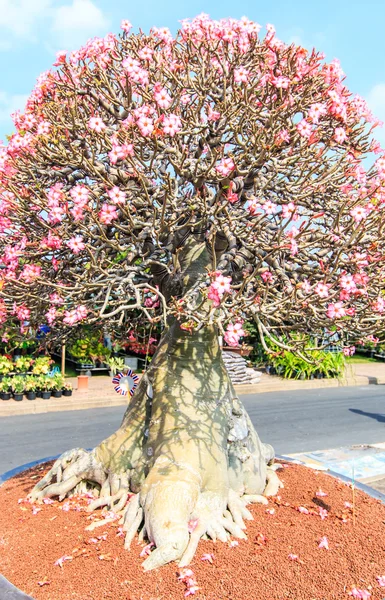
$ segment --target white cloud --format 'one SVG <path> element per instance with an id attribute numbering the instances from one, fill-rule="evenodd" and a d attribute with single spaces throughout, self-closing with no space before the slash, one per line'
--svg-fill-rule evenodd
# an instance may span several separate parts
<path id="1" fill-rule="evenodd" d="M 90 37 L 99 33 L 106 34 L 110 23 L 101 10 L 90 0 L 73 0 L 72 4 L 59 7 L 55 10 L 52 27 L 52 31 L 55 37 L 55 41 L 61 43 L 64 49 L 71 50 L 84 43 Z"/>
<path id="2" fill-rule="evenodd" d="M 0 51 L 9 50 L 15 43 L 20 44 L 21 40 L 25 42 L 44 42 L 55 46 L 55 51 L 63 48 L 71 50 L 85 43 L 88 38 L 98 34 L 104 34 L 108 32 L 109 23 L 102 11 L 92 0 L 60 0 L 63 4 L 57 7 L 57 0 L 0 0 Z"/>
<path id="3" fill-rule="evenodd" d="M 0 0 L 0 28 L 18 37 L 35 38 L 35 27 L 37 22 L 46 18 L 49 14 L 52 0 Z"/>

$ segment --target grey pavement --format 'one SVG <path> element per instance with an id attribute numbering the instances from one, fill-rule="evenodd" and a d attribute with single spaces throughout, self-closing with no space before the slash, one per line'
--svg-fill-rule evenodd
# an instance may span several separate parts
<path id="1" fill-rule="evenodd" d="M 346 387 L 261 393 L 241 397 L 262 440 L 271 443 L 278 454 L 305 452 L 358 444 L 369 444 L 385 441 L 385 385 L 370 385 L 361 387 Z M 48 456 L 55 455 L 74 447 L 93 447 L 117 429 L 124 415 L 124 406 L 120 407 L 8 417 L 0 419 L 0 473 L 20 465 Z"/>

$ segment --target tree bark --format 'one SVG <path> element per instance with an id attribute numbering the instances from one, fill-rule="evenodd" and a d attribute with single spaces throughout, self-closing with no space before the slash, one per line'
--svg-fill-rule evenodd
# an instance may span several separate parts
<path id="1" fill-rule="evenodd" d="M 30 494 L 35 501 L 48 496 L 65 496 L 91 487 L 97 497 L 90 509 L 105 505 L 122 514 L 122 521 L 127 532 L 125 546 L 129 546 L 137 530 L 144 523 L 142 533 L 155 545 L 155 549 L 143 564 L 146 569 L 154 568 L 173 560 L 179 560 L 182 565 L 189 564 L 200 538 L 204 533 L 224 541 L 229 534 L 244 538 L 244 519 L 252 517 L 245 507 L 251 501 L 264 501 L 262 494 L 276 494 L 279 482 L 271 465 L 275 456 L 272 447 L 261 442 L 231 383 L 223 363 L 216 330 L 208 328 L 190 333 L 181 329 L 176 319 L 165 331 L 151 365 L 143 377 L 125 413 L 121 427 L 91 452 L 79 448 L 64 454 Z M 130 492 L 135 494 L 127 504 Z"/>
<path id="2" fill-rule="evenodd" d="M 180 565 L 188 565 L 194 554 L 200 537 L 205 534 L 225 542 L 229 534 L 244 538 L 245 520 L 252 518 L 245 505 L 251 501 L 267 502 L 263 495 L 275 495 L 280 484 L 273 468 L 274 452 L 272 447 L 261 442 L 231 383 L 223 362 L 216 329 L 208 327 L 190 332 L 182 329 L 176 318 L 168 323 L 152 361 L 129 404 L 119 429 L 91 452 L 79 448 L 65 453 L 29 495 L 34 501 L 49 496 L 64 496 L 92 488 L 96 497 L 89 509 L 106 506 L 121 514 L 126 536 L 125 547 L 129 548 L 131 541 L 142 524 L 141 537 L 147 536 L 156 548 L 144 562 L 145 569 L 156 568 L 172 560 L 179 560 Z M 181 276 L 185 291 L 195 284 L 199 273 L 211 266 L 205 242 L 196 238 L 185 244 L 180 256 Z"/>

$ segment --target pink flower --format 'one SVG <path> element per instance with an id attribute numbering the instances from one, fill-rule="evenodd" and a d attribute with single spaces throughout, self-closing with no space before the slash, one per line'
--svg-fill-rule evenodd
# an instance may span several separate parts
<path id="1" fill-rule="evenodd" d="M 86 186 L 82 185 L 77 185 L 72 188 L 71 189 L 69 193 L 74 202 L 75 203 L 79 205 L 84 206 L 88 203 L 89 199 L 89 190 Z"/>
<path id="2" fill-rule="evenodd" d="M 262 206 L 266 213 L 270 215 L 275 213 L 277 210 L 277 205 L 272 202 L 273 201 L 267 200 Z"/>
<path id="3" fill-rule="evenodd" d="M 285 129 L 283 129 L 279 131 L 275 138 L 275 144 L 279 146 L 283 144 L 284 142 L 289 143 L 290 141 L 290 136 L 289 132 Z"/>
<path id="4" fill-rule="evenodd" d="M 73 557 L 72 556 L 64 555 L 55 561 L 54 565 L 56 566 L 60 566 L 62 569 L 63 563 L 64 561 L 68 561 L 73 559 Z"/>
<path id="5" fill-rule="evenodd" d="M 321 298 L 327 298 L 329 295 L 329 285 L 319 282 L 316 286 L 314 290 L 315 293 Z"/>
<path id="6" fill-rule="evenodd" d="M 88 125 L 89 129 L 90 129 L 98 133 L 101 133 L 106 127 L 105 123 L 103 121 L 100 117 L 91 117 L 89 120 Z"/>
<path id="7" fill-rule="evenodd" d="M 230 346 L 237 346 L 239 342 L 240 337 L 244 336 L 245 332 L 242 327 L 242 322 L 236 322 L 235 324 L 229 323 L 225 332 L 224 337 L 225 342 Z"/>
<path id="8" fill-rule="evenodd" d="M 234 70 L 234 81 L 238 83 L 246 83 L 249 81 L 250 77 L 250 72 L 242 66 Z"/>
<path id="9" fill-rule="evenodd" d="M 232 278 L 230 277 L 226 277 L 220 274 L 218 274 L 215 279 L 212 283 L 211 286 L 218 291 L 219 296 L 221 297 L 226 293 L 230 293 L 231 291 L 231 282 Z"/>
<path id="10" fill-rule="evenodd" d="M 58 314 L 56 309 L 54 308 L 56 307 L 51 307 L 45 314 L 47 321 L 50 324 L 48 325 L 52 325 L 56 319 L 57 315 Z M 46 500 L 45 498 L 44 500 Z"/>
<path id="11" fill-rule="evenodd" d="M 298 555 L 292 553 L 291 552 L 288 556 L 289 559 L 294 561 L 301 562 L 299 559 Z"/>
<path id="12" fill-rule="evenodd" d="M 266 283 L 272 283 L 274 279 L 273 276 L 273 275 L 269 270 L 265 270 L 261 275 L 262 280 Z"/>
<path id="13" fill-rule="evenodd" d="M 32 514 L 34 515 L 38 514 L 38 511 L 39 513 L 42 509 L 35 506 L 33 506 L 32 510 Z"/>
<path id="14" fill-rule="evenodd" d="M 328 495 L 325 491 L 324 493 L 321 488 L 316 492 L 316 496 L 319 497 L 326 497 Z"/>
<path id="15" fill-rule="evenodd" d="M 46 135 L 50 132 L 51 126 L 51 125 L 49 122 L 45 121 L 41 121 L 38 125 L 37 130 L 37 134 L 40 135 Z"/>
<path id="16" fill-rule="evenodd" d="M 357 288 L 354 278 L 351 274 L 342 274 L 340 278 L 340 285 L 341 287 L 349 292 L 354 292 Z"/>
<path id="17" fill-rule="evenodd" d="M 107 191 L 108 195 L 112 202 L 114 202 L 119 205 L 120 204 L 124 204 L 126 200 L 126 193 L 117 186 L 115 186 L 111 189 Z"/>
<path id="18" fill-rule="evenodd" d="M 312 129 L 311 124 L 310 124 L 304 119 L 297 124 L 297 129 L 299 133 L 302 137 L 309 138 L 311 138 L 310 137 L 312 133 Z"/>
<path id="19" fill-rule="evenodd" d="M 321 507 L 319 507 L 319 514 L 321 518 L 321 520 L 324 520 L 328 515 L 328 511 L 325 509 Z"/>
<path id="20" fill-rule="evenodd" d="M 235 165 L 233 159 L 231 158 L 223 158 L 220 162 L 216 167 L 216 171 L 222 175 L 224 177 L 225 177 L 229 174 L 235 169 Z"/>
<path id="21" fill-rule="evenodd" d="M 281 215 L 282 213 L 282 218 L 290 218 L 294 217 L 296 212 L 296 208 L 294 204 L 291 202 L 286 205 L 282 205 L 282 210 Z M 293 220 L 298 220 L 294 218 Z"/>
<path id="22" fill-rule="evenodd" d="M 348 136 L 344 128 L 340 127 L 337 127 L 334 132 L 334 136 L 333 136 L 335 140 L 336 141 L 341 144 L 346 140 Z"/>
<path id="23" fill-rule="evenodd" d="M 159 107 L 165 109 L 169 108 L 172 102 L 172 100 L 166 89 L 160 88 L 154 93 L 154 97 L 156 102 Z"/>
<path id="24" fill-rule="evenodd" d="M 354 355 L 356 348 L 355 346 L 350 346 L 352 347 L 347 347 L 343 348 L 343 354 L 346 356 L 350 356 Z"/>
<path id="25" fill-rule="evenodd" d="M 331 319 L 340 318 L 346 315 L 346 312 L 341 301 L 336 303 L 330 303 L 327 308 L 327 316 Z"/>
<path id="26" fill-rule="evenodd" d="M 153 55 L 153 50 L 148 46 L 144 46 L 139 52 L 139 57 L 143 60 L 151 60 L 151 59 Z"/>
<path id="27" fill-rule="evenodd" d="M 212 110 L 211 106 L 208 106 L 207 113 L 207 119 L 214 122 L 219 120 L 221 116 L 221 113 L 217 111 Z"/>
<path id="28" fill-rule="evenodd" d="M 274 508 L 269 508 L 271 509 L 266 509 L 266 511 L 265 511 L 267 514 L 274 515 L 276 511 L 275 510 Z"/>
<path id="29" fill-rule="evenodd" d="M 188 532 L 191 533 L 195 530 L 199 522 L 199 519 L 190 519 L 190 520 L 188 523 Z"/>
<path id="30" fill-rule="evenodd" d="M 146 116 L 143 116 L 138 119 L 137 123 L 138 127 L 140 130 L 141 134 L 145 137 L 149 137 L 152 133 L 154 129 L 154 125 L 153 120 Z"/>
<path id="31" fill-rule="evenodd" d="M 101 209 L 99 213 L 99 218 L 102 223 L 108 225 L 112 223 L 112 221 L 118 218 L 118 213 L 117 215 L 116 208 L 118 208 L 114 205 L 110 205 L 106 203 L 103 203 Z"/>
<path id="32" fill-rule="evenodd" d="M 155 544 L 152 542 L 151 542 L 145 546 L 142 550 L 140 554 L 140 557 L 144 557 L 151 554 L 151 549 Z"/>
<path id="33" fill-rule="evenodd" d="M 239 542 L 236 540 L 232 540 L 229 542 L 229 546 L 231 547 L 235 547 L 239 545 Z"/>
<path id="34" fill-rule="evenodd" d="M 67 51 L 60 51 L 56 52 L 56 60 L 54 64 L 54 66 L 59 66 L 63 64 L 65 64 L 66 61 Z"/>
<path id="35" fill-rule="evenodd" d="M 123 31 L 127 33 L 131 30 L 132 26 L 131 22 L 128 20 L 122 20 L 120 26 Z"/>
<path id="36" fill-rule="evenodd" d="M 345 509 L 346 508 L 352 508 L 352 504 L 349 502 L 344 502 Z"/>
<path id="37" fill-rule="evenodd" d="M 372 309 L 376 312 L 380 313 L 384 312 L 385 308 L 385 300 L 384 298 L 379 296 L 375 302 L 373 302 L 372 307 Z"/>
<path id="38" fill-rule="evenodd" d="M 327 114 L 327 108 L 324 104 L 318 103 L 314 103 L 310 108 L 308 113 L 308 117 L 309 117 L 313 124 L 317 124 L 319 122 L 319 118 L 324 115 Z"/>
<path id="39" fill-rule="evenodd" d="M 208 299 L 212 300 L 214 307 L 218 307 L 219 306 L 221 302 L 221 298 L 219 294 L 218 289 L 213 288 L 211 284 L 210 287 L 208 289 Z"/>
<path id="40" fill-rule="evenodd" d="M 203 561 L 207 561 L 211 563 L 212 564 L 215 558 L 213 554 L 207 553 L 205 555 L 204 553 L 201 559 Z"/>
<path id="41" fill-rule="evenodd" d="M 173 137 L 181 128 L 181 121 L 179 117 L 173 114 L 171 114 L 163 119 L 163 132 L 171 137 Z"/>
<path id="42" fill-rule="evenodd" d="M 376 578 L 378 583 L 380 587 L 385 587 L 385 575 L 383 576 L 377 576 Z"/>
<path id="43" fill-rule="evenodd" d="M 366 207 L 361 206 L 357 206 L 351 210 L 349 214 L 352 216 L 355 222 L 360 222 L 365 219 L 368 215 L 368 211 L 367 211 Z"/>
<path id="44" fill-rule="evenodd" d="M 354 587 L 349 593 L 350 596 L 363 600 L 368 600 L 371 596 L 370 592 L 368 590 L 364 590 Z"/>
<path id="45" fill-rule="evenodd" d="M 24 279 L 26 283 L 30 283 L 40 276 L 41 272 L 41 267 L 37 265 L 25 265 L 21 274 L 20 278 Z"/>
<path id="46" fill-rule="evenodd" d="M 300 285 L 301 288 L 305 294 L 309 294 L 311 291 L 311 285 L 309 281 L 308 280 L 304 280 Z"/>
<path id="47" fill-rule="evenodd" d="M 327 537 L 325 536 L 323 536 L 320 541 L 318 547 L 321 548 L 326 548 L 324 549 L 329 550 L 329 546 Z"/>
<path id="48" fill-rule="evenodd" d="M 309 514 L 309 510 L 307 508 L 300 506 L 299 505 L 298 510 L 299 512 L 305 514 Z"/>
<path id="49" fill-rule="evenodd" d="M 84 250 L 85 246 L 82 236 L 78 235 L 73 237 L 67 242 L 67 246 L 72 250 L 74 254 L 77 254 Z"/>

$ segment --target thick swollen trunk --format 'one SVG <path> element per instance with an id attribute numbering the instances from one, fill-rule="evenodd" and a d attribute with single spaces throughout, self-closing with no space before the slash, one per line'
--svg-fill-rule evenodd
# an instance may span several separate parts
<path id="1" fill-rule="evenodd" d="M 143 377 L 126 411 L 121 428 L 89 453 L 79 448 L 62 456 L 43 480 L 37 484 L 31 495 L 35 500 L 47 496 L 63 496 L 92 487 L 97 498 L 90 508 L 107 505 L 123 516 L 127 547 L 144 520 L 142 532 L 157 547 L 144 562 L 145 569 L 154 568 L 172 560 L 182 559 L 180 564 L 189 564 L 201 535 L 207 534 L 215 539 L 226 540 L 228 533 L 244 538 L 244 519 L 252 517 L 244 506 L 250 501 L 264 501 L 263 495 L 276 494 L 279 483 L 271 467 L 274 456 L 272 447 L 261 443 L 247 414 L 235 393 L 223 364 L 216 331 L 211 327 L 191 333 L 181 329 L 175 320 L 167 329 L 149 368 Z M 126 502 L 132 492 L 136 495 Z"/>
<path id="2" fill-rule="evenodd" d="M 252 517 L 245 504 L 254 501 L 266 501 L 262 495 L 274 495 L 280 484 L 271 465 L 274 455 L 272 447 L 261 443 L 243 407 L 232 386 L 222 360 L 216 329 L 204 328 L 192 333 L 182 330 L 177 320 L 169 323 L 149 368 L 143 377 L 128 407 L 120 429 L 91 452 L 77 449 L 64 454 L 30 494 L 36 501 L 45 496 L 64 496 L 92 488 L 97 499 L 90 505 L 91 509 L 107 505 L 121 516 L 126 535 L 125 546 L 129 547 L 136 532 L 144 522 L 140 534 L 154 544 L 155 549 L 143 564 L 146 569 L 152 569 L 173 560 L 180 560 L 180 565 L 188 564 L 195 552 L 200 537 L 206 534 L 215 539 L 226 540 L 229 534 L 244 538 L 244 520 Z M 202 272 L 211 266 L 204 239 L 200 240 L 199 233 L 184 245 L 180 256 L 181 276 L 185 290 L 191 289 Z"/>

